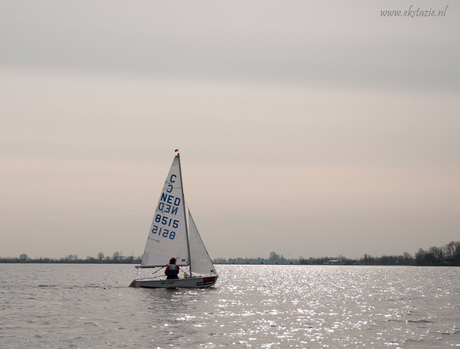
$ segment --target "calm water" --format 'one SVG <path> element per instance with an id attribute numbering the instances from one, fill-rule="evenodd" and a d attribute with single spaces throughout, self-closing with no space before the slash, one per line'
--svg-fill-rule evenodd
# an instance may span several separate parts
<path id="1" fill-rule="evenodd" d="M 39 348 L 220 348 L 232 347 L 241 348 L 442 348 L 460 347 L 460 268 L 329 266 L 216 266 L 220 276 L 215 288 L 198 290 L 158 290 L 136 289 L 127 287 L 136 274 L 133 265 L 102 265 L 0 264 L 0 348 L 34 347 Z"/>

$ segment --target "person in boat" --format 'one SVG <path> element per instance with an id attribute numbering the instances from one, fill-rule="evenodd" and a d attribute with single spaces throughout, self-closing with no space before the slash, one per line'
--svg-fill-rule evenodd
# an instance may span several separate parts
<path id="1" fill-rule="evenodd" d="M 176 265 L 176 260 L 175 258 L 171 258 L 168 265 L 165 270 L 165 275 L 167 275 L 167 279 L 179 279 L 179 275 L 178 277 L 179 271 L 179 266 Z"/>

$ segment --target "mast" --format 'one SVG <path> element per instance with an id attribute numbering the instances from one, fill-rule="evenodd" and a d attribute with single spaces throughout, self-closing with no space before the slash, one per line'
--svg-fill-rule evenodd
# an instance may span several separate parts
<path id="1" fill-rule="evenodd" d="M 182 204 L 184 211 L 185 223 L 186 237 L 187 247 L 189 262 L 189 271 L 191 277 L 192 275 L 192 267 L 191 258 L 190 247 L 189 236 L 187 220 L 188 220 L 185 202 L 185 198 L 184 191 L 182 175 L 180 158 L 180 154 L 179 153 L 176 155 L 178 159 L 180 178 L 181 189 L 182 195 Z"/>

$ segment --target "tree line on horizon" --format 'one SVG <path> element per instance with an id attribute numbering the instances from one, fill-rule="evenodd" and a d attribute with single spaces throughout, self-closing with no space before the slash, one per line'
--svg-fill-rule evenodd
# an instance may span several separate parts
<path id="1" fill-rule="evenodd" d="M 32 259 L 28 255 L 23 253 L 18 257 L 0 258 L 0 263 L 86 263 L 90 264 L 95 263 L 108 263 L 131 264 L 141 264 L 142 257 L 127 256 L 123 256 L 117 251 L 110 256 L 105 256 L 103 252 L 99 252 L 96 257 L 88 256 L 84 259 L 80 259 L 77 255 L 70 255 L 58 259 L 50 258 L 43 258 L 43 257 Z"/>
<path id="2" fill-rule="evenodd" d="M 307 259 L 302 257 L 296 258 L 286 258 L 282 255 L 278 255 L 274 250 L 270 255 L 268 259 L 257 257 L 259 258 L 231 258 L 227 259 L 219 258 L 214 260 L 214 263 L 219 264 L 257 264 L 280 265 L 414 265 L 414 257 L 407 252 L 399 256 L 389 256 L 375 257 L 365 254 L 363 258 L 357 259 L 351 259 L 341 255 L 337 257 L 325 257 L 315 258 L 311 257 Z"/>
<path id="3" fill-rule="evenodd" d="M 427 251 L 421 248 L 415 253 L 415 257 L 406 251 L 401 255 L 384 255 L 380 257 L 375 257 L 365 254 L 361 259 L 351 259 L 343 256 L 333 257 L 327 257 L 315 258 L 311 257 L 307 259 L 300 257 L 298 259 L 286 258 L 282 255 L 280 255 L 275 252 L 271 252 L 268 259 L 260 258 L 231 258 L 227 259 L 219 258 L 215 259 L 213 263 L 220 264 L 289 264 L 312 265 L 405 265 L 428 266 L 460 266 L 460 241 L 455 242 L 453 241 L 441 247 L 430 247 Z"/>
<path id="4" fill-rule="evenodd" d="M 410 253 L 405 252 L 401 255 L 375 257 L 365 254 L 361 259 L 350 259 L 343 256 L 315 258 L 311 257 L 307 259 L 300 257 L 297 259 L 291 258 L 287 258 L 272 251 L 267 258 L 217 258 L 212 261 L 216 264 L 259 264 L 284 265 L 288 264 L 309 265 L 405 265 L 428 266 L 460 266 L 460 241 L 455 242 L 453 241 L 441 247 L 431 247 L 427 250 L 420 248 L 413 257 Z M 33 259 L 23 253 L 18 257 L 14 257 L 0 258 L 0 263 L 106 263 L 137 264 L 141 263 L 142 257 L 127 256 L 123 256 L 117 251 L 110 256 L 106 256 L 100 251 L 96 257 L 87 256 L 86 259 L 79 259 L 77 255 L 69 255 L 63 258 L 56 259 L 50 258 L 39 258 Z"/>

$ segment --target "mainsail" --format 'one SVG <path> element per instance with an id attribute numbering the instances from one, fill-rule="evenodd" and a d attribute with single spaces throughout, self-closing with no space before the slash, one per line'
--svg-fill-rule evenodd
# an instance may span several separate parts
<path id="1" fill-rule="evenodd" d="M 142 267 L 154 267 L 165 266 L 172 257 L 176 258 L 178 265 L 189 265 L 189 256 L 187 242 L 187 234 L 185 208 L 179 153 L 174 159 L 167 177 L 154 215 L 141 264 Z"/>

